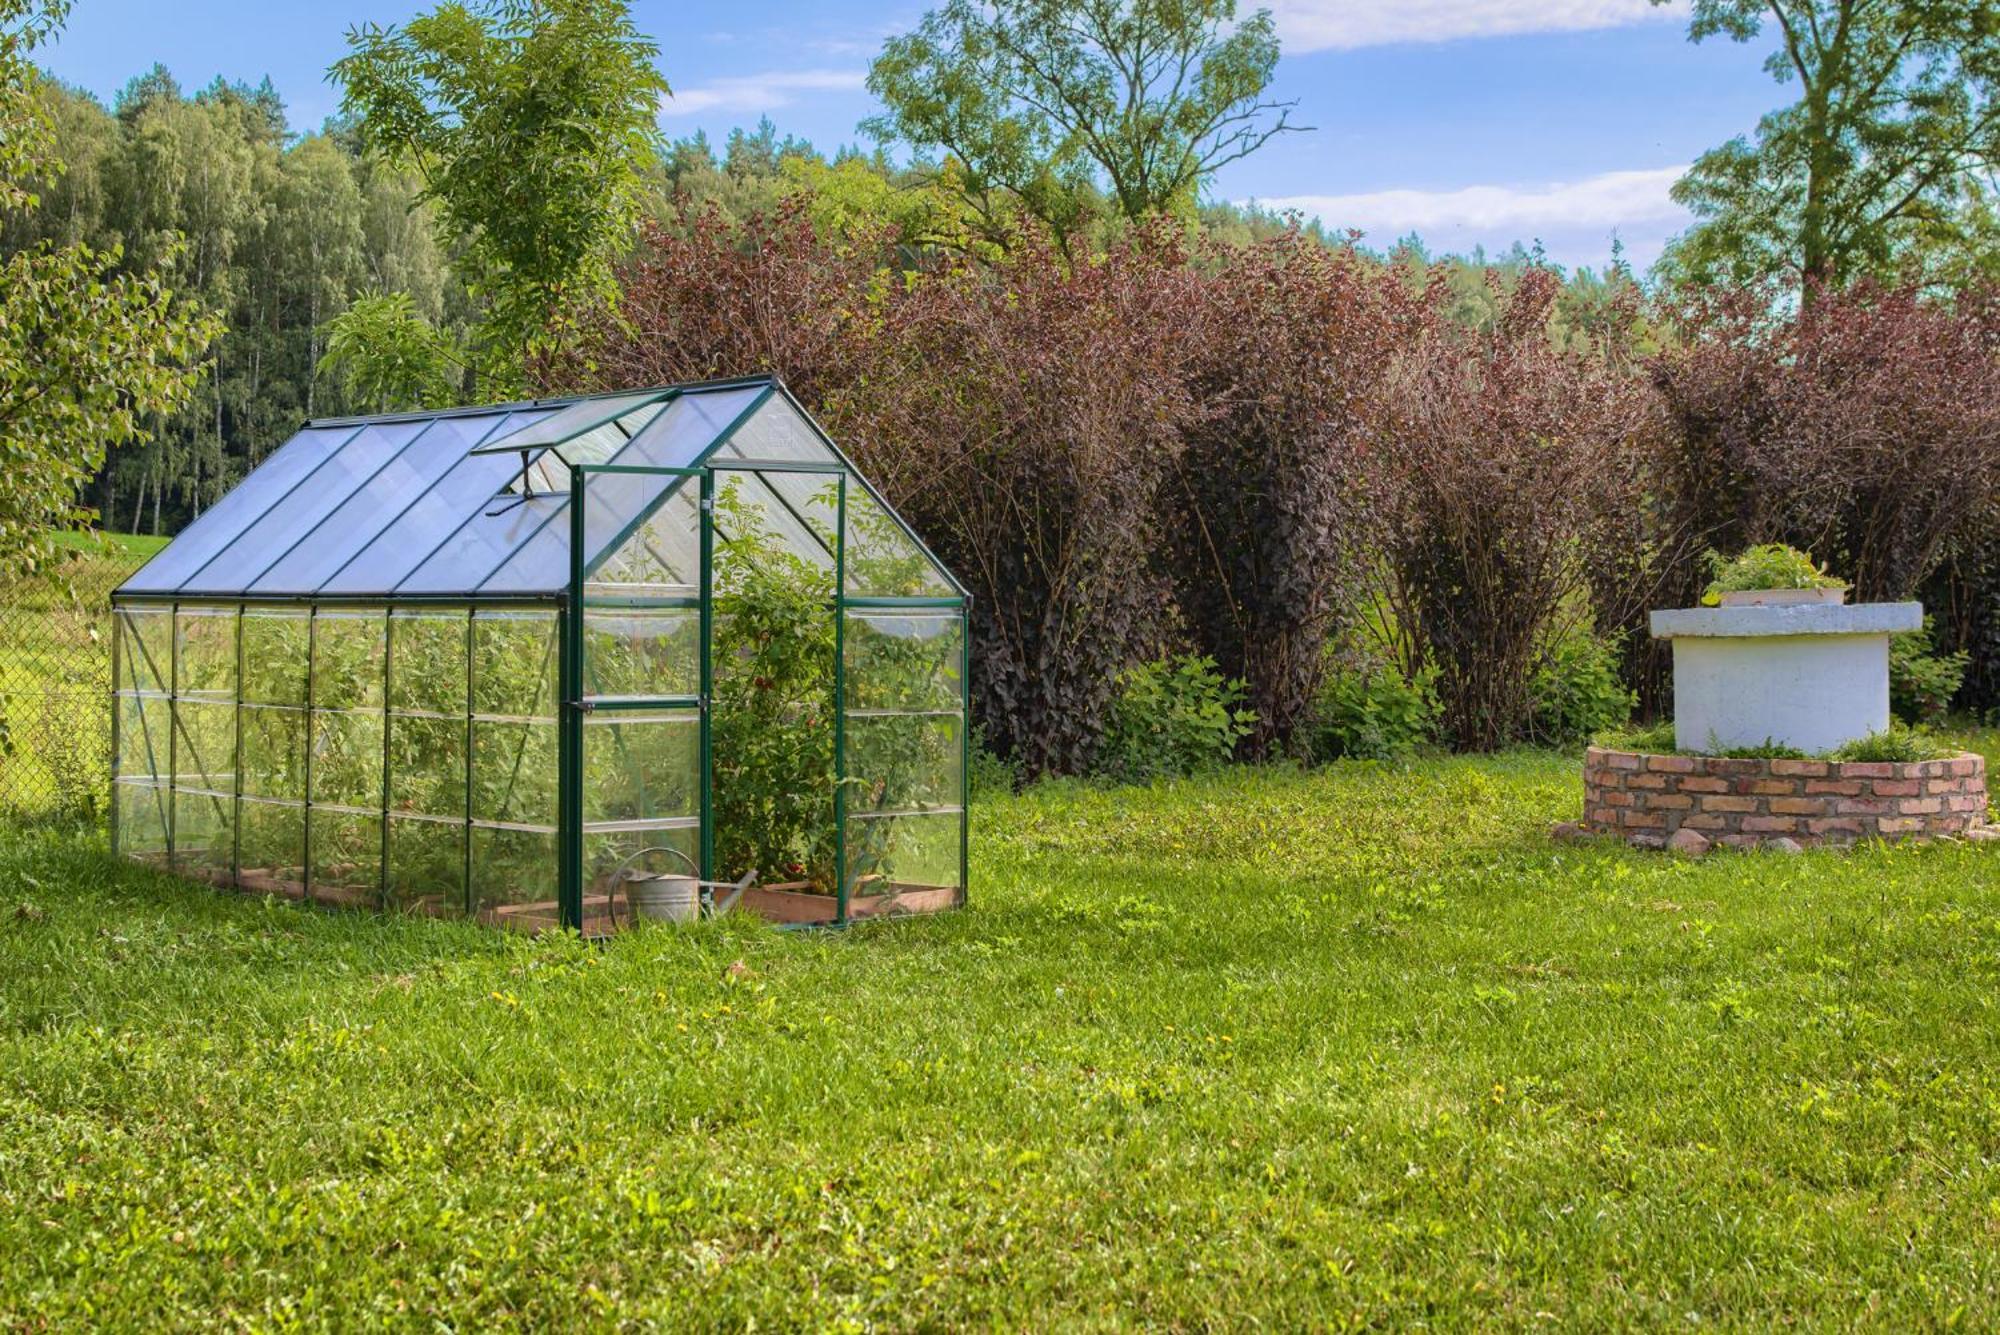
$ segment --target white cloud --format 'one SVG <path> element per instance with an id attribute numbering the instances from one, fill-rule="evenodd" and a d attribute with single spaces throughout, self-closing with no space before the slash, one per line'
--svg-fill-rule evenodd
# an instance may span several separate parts
<path id="1" fill-rule="evenodd" d="M 1684 21 L 1687 0 L 1657 6 L 1649 0 L 1272 0 L 1271 6 L 1287 53 L 1356 48 L 1402 42 L 1433 42 L 1540 32 L 1588 31 L 1655 21 Z"/>
<path id="2" fill-rule="evenodd" d="M 737 113 L 764 112 L 792 104 L 800 94 L 858 91 L 865 87 L 865 71 L 844 69 L 819 69 L 795 71 L 778 71 L 742 76 L 716 78 L 706 83 L 676 90 L 670 98 L 662 100 L 661 115 L 668 117 L 689 116 L 712 111 Z"/>
<path id="3" fill-rule="evenodd" d="M 1527 186 L 1474 185 L 1450 190 L 1396 189 L 1339 195 L 1299 195 L 1255 201 L 1267 209 L 1299 212 L 1319 218 L 1327 227 L 1356 228 L 1372 233 L 1465 228 L 1480 231 L 1510 231 L 1524 235 L 1544 227 L 1610 227 L 1685 217 L 1683 210 L 1668 197 L 1669 189 L 1687 168 L 1680 167 L 1610 172 L 1574 182 Z"/>

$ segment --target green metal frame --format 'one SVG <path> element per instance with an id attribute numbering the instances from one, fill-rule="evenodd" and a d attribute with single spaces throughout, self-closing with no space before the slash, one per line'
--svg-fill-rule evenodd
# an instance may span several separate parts
<path id="1" fill-rule="evenodd" d="M 128 604 L 122 600 L 114 604 L 113 719 L 112 732 L 113 759 L 112 838 L 114 853 L 119 851 L 117 824 L 119 817 L 118 755 L 121 744 L 121 728 L 117 704 L 122 674 L 135 650 L 147 663 L 155 680 L 165 687 L 161 694 L 167 713 L 168 747 L 172 746 L 173 706 L 171 679 L 174 629 L 177 618 L 174 612 L 175 601 L 170 599 L 144 605 L 151 612 L 164 605 L 169 623 L 169 671 L 163 674 L 125 610 Z M 162 838 L 171 864 L 171 830 L 173 799 L 172 751 L 163 772 L 143 705 L 140 706 L 140 721 L 151 774 L 156 782 L 151 786 L 160 817 Z M 135 698 L 142 698 L 139 686 L 132 687 Z"/>
<path id="2" fill-rule="evenodd" d="M 713 474 L 717 471 L 827 475 L 836 477 L 836 502 L 833 582 L 834 594 L 830 608 L 834 632 L 833 663 L 834 820 L 836 911 L 833 926 L 848 924 L 851 889 L 846 856 L 845 792 L 846 788 L 845 723 L 846 705 L 844 635 L 846 612 L 844 593 L 845 567 L 846 499 L 850 471 L 845 465 L 764 459 L 725 459 L 713 457 L 714 451 L 728 442 L 725 434 L 709 452 L 710 462 L 704 470 L 708 496 L 701 511 L 705 554 L 712 551 L 713 519 Z M 712 565 L 706 555 L 703 562 L 703 601 L 712 601 Z M 707 660 L 712 650 L 706 628 L 703 637 L 703 657 Z M 744 416 L 770 398 L 768 394 L 760 396 Z M 790 510 L 780 495 L 767 487 L 767 491 Z M 705 772 L 704 787 L 711 781 Z M 712 870 L 703 875 L 713 880 Z"/>
<path id="3" fill-rule="evenodd" d="M 321 582 L 321 589 L 339 578 L 374 541 L 400 521 L 410 510 L 433 492 L 454 470 L 455 464 L 447 467 L 414 495 L 392 516 L 377 529 L 373 537 L 353 552 L 329 575 Z M 493 425 L 474 442 L 474 450 L 516 414 L 514 410 L 497 412 Z M 418 567 L 413 566 L 410 574 Z M 431 555 L 437 550 L 433 547 Z"/>
<path id="4" fill-rule="evenodd" d="M 409 599 L 396 601 L 293 598 L 243 598 L 229 606 L 216 599 L 120 595 L 114 603 L 112 838 L 117 852 L 125 852 L 117 826 L 122 805 L 134 798 L 118 782 L 117 750 L 124 743 L 120 704 L 137 658 L 143 658 L 160 686 L 157 699 L 146 700 L 148 765 L 157 779 L 148 793 L 158 806 L 161 832 L 171 864 L 178 867 L 184 850 L 175 810 L 183 793 L 177 772 L 183 748 L 205 775 L 213 771 L 194 750 L 180 713 L 185 704 L 211 705 L 217 701 L 183 701 L 183 617 L 192 610 L 228 616 L 234 627 L 234 677 L 232 734 L 226 745 L 232 757 L 229 791 L 209 794 L 231 819 L 228 854 L 229 880 L 241 882 L 244 811 L 249 803 L 244 774 L 247 709 L 245 620 L 257 609 L 295 608 L 306 624 L 305 674 L 297 709 L 300 715 L 302 763 L 297 807 L 300 817 L 298 856 L 305 900 L 316 901 L 313 871 L 313 818 L 325 805 L 312 789 L 316 779 L 313 747 L 320 706 L 321 611 L 337 612 L 356 605 L 381 618 L 382 774 L 373 812 L 382 822 L 375 901 L 377 908 L 390 908 L 392 822 L 390 794 L 394 784 L 394 732 L 398 716 L 392 705 L 398 613 L 446 612 L 464 634 L 463 805 L 451 823 L 460 831 L 460 893 L 454 903 L 468 915 L 473 911 L 472 847 L 477 615 L 482 611 L 517 610 L 548 611 L 552 603 L 533 599 Z M 159 618 L 165 625 L 167 663 L 163 670 L 131 623 L 133 613 Z M 160 706 L 165 742 L 156 748 L 150 736 L 157 712 L 148 706 Z"/>
<path id="5" fill-rule="evenodd" d="M 558 775 L 559 782 L 558 845 L 560 864 L 558 891 L 559 911 L 563 927 L 582 931 L 582 755 L 584 706 L 582 687 L 583 592 L 585 580 L 585 536 L 584 469 L 570 464 L 570 575 L 568 596 L 559 615 L 560 631 Z"/>
<path id="6" fill-rule="evenodd" d="M 383 612 L 382 748 L 380 791 L 380 838 L 377 891 L 378 905 L 385 912 L 390 906 L 390 820 L 393 722 L 390 706 L 391 693 L 394 682 L 394 657 L 395 617 L 392 609 L 385 607 Z"/>
<path id="7" fill-rule="evenodd" d="M 699 669 L 699 785 L 698 804 L 700 820 L 699 843 L 699 863 L 701 880 L 715 880 L 714 802 L 713 797 L 713 592 L 712 587 L 714 478 L 706 469 L 699 473 L 698 491 Z"/>
<path id="8" fill-rule="evenodd" d="M 314 802 L 313 759 L 316 748 L 316 722 L 315 700 L 318 665 L 318 606 L 314 605 L 307 612 L 307 664 L 303 726 L 302 800 L 301 895 L 305 902 L 314 902 L 312 843 Z"/>
<path id="9" fill-rule="evenodd" d="M 637 473 L 682 478 L 707 476 L 705 466 L 709 456 L 728 442 L 772 396 L 767 386 L 729 422 L 694 463 L 684 467 L 648 467 L 640 465 L 619 465 L 614 462 L 585 468 L 587 472 Z M 586 574 L 594 574 L 599 567 L 679 492 L 679 485 L 663 489 L 662 494 L 640 508 L 639 512 L 608 541 L 596 559 L 590 562 Z M 573 486 L 572 496 L 581 495 Z M 712 493 L 707 499 L 712 504 Z"/>
<path id="10" fill-rule="evenodd" d="M 957 903 L 963 908 L 969 896 L 969 855 L 971 747 L 970 740 L 971 643 L 970 596 L 963 603 L 960 617 L 961 654 L 960 710 L 961 754 L 959 881 Z"/>
<path id="11" fill-rule="evenodd" d="M 847 614 L 845 597 L 847 473 L 843 469 L 837 483 L 837 514 L 833 609 L 835 626 L 834 653 L 834 806 L 837 903 L 835 925 L 845 925 L 849 917 L 852 884 L 847 855 L 846 790 L 847 786 L 845 721 L 848 709 L 845 666 L 845 629 Z"/>
<path id="12" fill-rule="evenodd" d="M 562 692 L 564 729 L 560 760 L 561 822 L 559 887 L 564 927 L 582 928 L 583 836 L 583 719 L 596 710 L 698 709 L 699 734 L 699 867 L 702 880 L 715 880 L 714 779 L 714 577 L 716 475 L 720 472 L 786 472 L 830 475 L 836 478 L 833 622 L 834 821 L 836 892 L 834 926 L 848 923 L 851 889 L 845 846 L 845 623 L 848 601 L 844 596 L 847 468 L 841 465 L 764 459 L 711 459 L 705 465 L 686 468 L 652 468 L 630 465 L 576 465 L 571 468 L 571 550 L 569 590 L 561 612 L 565 650 Z M 697 482 L 698 598 L 590 598 L 585 591 L 589 577 L 680 490 L 668 487 L 622 528 L 593 559 L 585 551 L 587 475 L 597 473 L 692 478 Z M 693 698 L 684 695 L 585 700 L 582 626 L 587 609 L 595 605 L 685 607 L 692 600 L 699 613 L 699 693 Z M 759 395 L 716 441 L 719 448 L 770 395 Z M 924 606 L 961 606 L 959 599 L 920 600 Z"/>
<path id="13" fill-rule="evenodd" d="M 115 606 L 112 612 L 112 654 L 110 712 L 110 768 L 111 780 L 108 811 L 110 825 L 108 841 L 113 859 L 121 857 L 121 783 L 121 717 L 123 712 L 121 682 L 124 656 L 125 619 Z M 240 718 L 240 686 L 238 712 Z"/>
<path id="14" fill-rule="evenodd" d="M 875 487 L 810 413 L 780 381 L 773 379 L 773 390 L 796 412 L 818 439 L 859 485 L 863 493 L 893 519 L 906 536 L 943 576 L 947 584 L 960 598 L 969 599 L 969 592 L 945 563 L 938 559 L 912 527 Z M 709 448 L 711 452 L 726 442 L 719 440 Z"/>
<path id="15" fill-rule="evenodd" d="M 246 590 L 254 586 L 329 522 L 345 503 L 344 500 L 335 504 L 324 514 L 304 529 L 288 544 L 274 556 L 253 576 L 242 582 Z M 410 438 L 384 458 L 356 487 L 349 497 L 361 495 L 381 473 L 398 461 L 422 440 L 438 424 L 435 418 L 413 433 Z M 329 460 L 339 455 L 337 450 L 329 454 Z M 294 488 L 284 499 L 288 499 L 298 488 Z"/>
<path id="16" fill-rule="evenodd" d="M 243 633 L 244 607 L 240 603 L 235 610 L 235 648 L 234 756 L 232 770 L 232 842 L 230 868 L 231 884 L 240 882 L 243 808 L 243 724 L 244 664 Z"/>
<path id="17" fill-rule="evenodd" d="M 472 832 L 476 728 L 475 723 L 476 649 L 477 609 L 468 607 L 466 611 L 465 645 L 466 649 L 464 771 L 462 877 L 461 893 L 465 912 L 469 917 L 475 912 L 476 898 L 473 885 Z"/>
<path id="18" fill-rule="evenodd" d="M 516 437 L 532 431 L 540 422 L 526 424 L 503 437 L 483 439 L 467 451 L 467 455 L 504 455 L 528 451 L 553 450 L 566 466 L 572 466 L 560 453 L 560 447 L 582 436 L 648 407 L 660 407 L 671 402 L 681 392 L 675 387 L 664 387 L 655 391 L 637 391 L 599 396 L 604 402 L 605 412 L 601 415 L 582 419 L 584 424 L 572 427 L 565 435 L 553 440 L 532 442 L 524 445 L 513 443 Z M 612 401 L 629 397 L 640 400 L 618 411 L 612 411 Z M 558 414 L 577 404 L 563 404 L 550 415 Z M 581 399 L 577 403 L 591 402 L 595 399 Z"/>

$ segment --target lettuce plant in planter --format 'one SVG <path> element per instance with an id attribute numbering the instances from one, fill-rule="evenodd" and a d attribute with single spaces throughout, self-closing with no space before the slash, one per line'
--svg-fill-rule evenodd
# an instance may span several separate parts
<path id="1" fill-rule="evenodd" d="M 1710 550 L 1706 558 L 1713 575 L 1703 597 L 1703 605 L 1744 606 L 1843 602 L 1847 584 L 1825 573 L 1807 553 L 1786 545 L 1773 543 L 1751 547 L 1729 560 Z"/>

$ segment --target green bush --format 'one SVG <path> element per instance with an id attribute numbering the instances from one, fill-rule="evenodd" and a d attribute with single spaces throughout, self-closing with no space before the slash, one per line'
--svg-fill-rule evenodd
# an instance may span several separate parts
<path id="1" fill-rule="evenodd" d="M 1673 753 L 1743 759 L 1821 759 L 1835 761 L 1909 763 L 1956 755 L 1956 748 L 1942 742 L 1923 729 L 1892 723 L 1889 729 L 1817 755 L 1769 739 L 1754 745 L 1683 750 L 1676 747 L 1673 722 L 1664 720 L 1647 728 L 1612 729 L 1592 736 L 1594 744 L 1612 749 L 1660 754 Z"/>
<path id="2" fill-rule="evenodd" d="M 1956 754 L 1956 748 L 1943 743 L 1925 731 L 1892 723 L 1887 730 L 1848 743 L 1828 753 L 1826 758 L 1834 761 L 1908 763 L 1944 758 Z"/>
<path id="3" fill-rule="evenodd" d="M 1427 665 L 1412 680 L 1391 664 L 1377 662 L 1329 673 L 1318 694 L 1311 736 L 1312 755 L 1317 761 L 1344 757 L 1390 759 L 1407 755 L 1436 739 L 1440 710 L 1435 688 L 1437 672 Z"/>
<path id="4" fill-rule="evenodd" d="M 1682 754 L 1700 754 L 1732 759 L 1755 759 L 1762 760 L 1785 759 L 1810 759 L 1815 757 L 1802 749 L 1788 744 L 1778 743 L 1769 736 L 1761 743 L 1728 747 L 1718 747 L 1700 751 L 1687 751 Z"/>
<path id="5" fill-rule="evenodd" d="M 1227 762 L 1239 740 L 1249 733 L 1256 717 L 1254 712 L 1240 707 L 1246 693 L 1242 681 L 1223 678 L 1212 657 L 1185 655 L 1139 665 L 1121 674 L 1095 766 L 1100 774 L 1130 780 L 1189 774 Z"/>
<path id="6" fill-rule="evenodd" d="M 1019 769 L 1011 760 L 996 753 L 988 744 L 983 726 L 975 725 L 970 752 L 970 767 L 967 777 L 969 791 L 975 799 L 1008 795 L 1019 786 Z"/>
<path id="7" fill-rule="evenodd" d="M 1637 698 L 1621 679 L 1618 641 L 1579 633 L 1564 637 L 1556 642 L 1530 681 L 1532 708 L 1530 724 L 1532 740 L 1546 743 L 1570 743 L 1605 730 L 1622 727 L 1630 717 Z"/>
<path id="8" fill-rule="evenodd" d="M 1809 554 L 1789 546 L 1774 543 L 1751 547 L 1730 560 L 1711 550 L 1705 556 L 1713 577 L 1704 594 L 1703 603 L 1715 605 L 1723 593 L 1791 589 L 1845 588 L 1844 582 L 1829 575 L 1817 565 Z"/>
<path id="9" fill-rule="evenodd" d="M 1649 726 L 1614 728 L 1592 735 L 1591 742 L 1606 749 L 1654 754 L 1667 754 L 1676 751 L 1676 733 L 1672 719 L 1663 719 Z"/>
<path id="10" fill-rule="evenodd" d="M 1933 725 L 1943 720 L 1960 688 L 1971 659 L 1965 651 L 1943 654 L 1935 652 L 1933 618 L 1925 617 L 1923 629 L 1890 637 L 1890 694 L 1893 717 L 1908 725 Z"/>

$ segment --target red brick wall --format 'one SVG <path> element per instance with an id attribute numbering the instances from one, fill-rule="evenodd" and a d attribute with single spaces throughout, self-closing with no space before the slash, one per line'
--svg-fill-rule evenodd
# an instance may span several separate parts
<path id="1" fill-rule="evenodd" d="M 1802 844 L 1958 834 L 1985 821 L 1987 802 L 1984 758 L 1967 752 L 1950 759 L 1905 763 L 1740 759 L 1635 753 L 1590 747 L 1584 761 L 1585 827 L 1596 832 L 1617 834 L 1639 844 L 1662 843 L 1681 827 L 1696 830 L 1713 841 L 1742 846 L 1788 837 Z"/>

